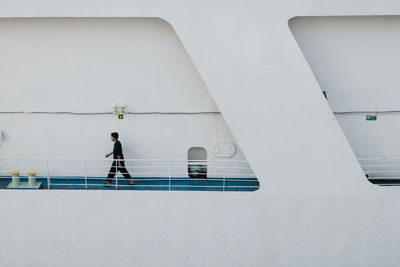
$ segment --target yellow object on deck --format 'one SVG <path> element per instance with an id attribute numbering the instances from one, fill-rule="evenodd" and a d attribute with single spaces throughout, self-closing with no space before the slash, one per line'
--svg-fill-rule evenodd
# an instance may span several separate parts
<path id="1" fill-rule="evenodd" d="M 36 182 L 36 176 L 39 172 L 34 171 L 26 172 L 28 176 L 27 178 L 27 182 L 21 182 L 20 173 L 19 171 L 12 171 L 8 173 L 11 174 L 12 178 L 11 182 L 8 184 L 7 188 L 12 189 L 39 189 L 42 183 L 40 182 Z"/>

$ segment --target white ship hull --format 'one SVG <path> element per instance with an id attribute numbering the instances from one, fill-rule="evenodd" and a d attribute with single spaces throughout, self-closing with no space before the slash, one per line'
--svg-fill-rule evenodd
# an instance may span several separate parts
<path id="1" fill-rule="evenodd" d="M 400 259 L 398 227 L 400 216 L 398 212 L 399 187 L 379 187 L 369 183 L 319 86 L 288 25 L 289 19 L 296 16 L 395 15 L 400 13 L 400 5 L 392 1 L 261 1 L 132 1 L 123 1 L 87 3 L 74 1 L 48 2 L 29 2 L 0 0 L 0 16 L 4 18 L 36 18 L 51 17 L 73 18 L 106 17 L 145 18 L 161 18 L 172 25 L 208 93 L 202 91 L 203 87 L 196 87 L 207 111 L 221 112 L 217 125 L 222 126 L 221 138 L 236 142 L 240 150 L 237 156 L 247 159 L 260 182 L 260 189 L 254 192 L 186 192 L 47 190 L 32 191 L 4 190 L 0 191 L 0 206 L 3 216 L 0 223 L 2 266 L 256 266 L 397 266 Z M 29 136 L 37 140 L 41 133 L 46 140 L 48 131 L 57 125 L 47 127 L 46 122 L 63 124 L 50 115 L 8 114 L 1 117 L 3 131 L 24 140 L 24 146 L 20 146 L 17 140 L 9 148 L 5 138 L 0 151 L 1 157 L 25 157 L 23 147 L 31 151 L 26 157 L 46 156 L 53 144 L 61 157 L 79 156 L 88 151 L 96 155 L 107 149 L 107 142 L 92 135 L 102 130 L 96 123 L 91 132 L 83 131 L 85 139 L 91 137 L 104 147 L 90 146 L 82 150 L 55 142 L 43 149 L 28 141 Z M 2 85 L 1 90 L 2 111 L 18 107 L 18 111 L 39 111 L 43 106 L 31 105 L 23 95 L 14 95 Z M 213 137 L 212 119 L 206 119 L 201 145 L 208 147 L 221 137 Z M 72 111 L 96 112 L 98 107 L 104 107 L 103 98 L 94 106 L 86 105 L 78 98 Z M 50 102 L 45 111 L 59 111 L 68 109 Z M 172 152 L 184 151 L 193 143 L 172 140 L 183 149 Z M 11 63 L 2 65 L 2 73 L 19 68 Z M 140 153 L 156 153 L 147 142 Z M 63 120 L 71 124 L 75 117 L 61 114 Z M 46 61 L 31 66 L 33 71 L 46 65 Z M 65 141 L 70 137 L 61 133 L 51 132 Z M 9 51 L 2 50 L 1 58 L 10 58 Z M 1 79 L 11 81 L 21 82 L 8 75 Z M 141 127 L 137 138 L 145 137 L 146 133 Z M 132 129 L 126 126 L 124 133 L 128 134 Z M 153 125 L 143 121 L 142 127 Z M 19 126 L 14 116 L 20 116 Z M 135 122 L 134 116 L 126 117 Z M 114 125 L 120 122 L 114 118 Z"/>

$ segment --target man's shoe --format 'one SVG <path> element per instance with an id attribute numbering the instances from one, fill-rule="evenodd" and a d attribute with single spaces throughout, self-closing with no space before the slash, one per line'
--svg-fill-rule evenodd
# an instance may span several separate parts
<path id="1" fill-rule="evenodd" d="M 111 186 L 111 183 L 107 182 L 105 182 L 104 185 L 107 186 Z"/>

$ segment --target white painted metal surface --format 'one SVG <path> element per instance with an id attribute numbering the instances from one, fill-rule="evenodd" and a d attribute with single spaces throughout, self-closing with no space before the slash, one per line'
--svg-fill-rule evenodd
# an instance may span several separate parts
<path id="1" fill-rule="evenodd" d="M 397 266 L 400 259 L 398 253 L 400 246 L 398 235 L 400 216 L 398 212 L 399 188 L 377 188 L 366 181 L 363 173 L 288 27 L 287 22 L 292 16 L 353 15 L 383 15 L 400 13 L 400 4 L 394 1 L 328 1 L 318 0 L 296 1 L 141 1 L 86 2 L 78 1 L 28 1 L 1 0 L 0 17 L 162 17 L 171 23 L 178 35 L 261 183 L 260 191 L 249 193 L 135 192 L 48 191 L 42 192 L 0 191 L 0 207 L 4 218 L 0 223 L 2 265 L 9 266 L 274 266 Z"/>
<path id="2" fill-rule="evenodd" d="M 189 147 L 200 146 L 210 149 L 217 139 L 227 139 L 235 143 L 234 138 L 172 27 L 166 22 L 158 18 L 100 19 L 71 19 L 66 18 L 54 19 L 33 18 L 29 19 L 0 19 L 0 32 L 2 36 L 0 68 L 2 75 L 0 86 L 7 96 L 0 98 L 0 124 L 5 126 L 8 137 L 0 152 L 1 157 L 84 158 L 99 157 L 113 147 L 109 140 L 111 131 L 119 131 L 125 156 L 129 158 L 185 158 Z M 117 114 L 121 113 L 124 105 L 124 120 L 118 120 Z M 244 159 L 243 153 L 239 152 L 235 159 Z M 216 158 L 210 152 L 210 159 Z"/>
<path id="3" fill-rule="evenodd" d="M 399 93 L 398 87 L 399 83 L 398 72 L 400 57 L 400 52 L 398 48 L 400 44 L 400 16 L 348 16 L 346 17 L 301 17 L 290 20 L 290 25 L 296 39 L 316 77 L 321 87 L 327 93 L 328 101 L 350 144 L 357 157 L 393 157 L 399 154 L 400 144 L 398 136 L 400 132 L 400 106 L 398 101 Z M 366 121 L 366 115 L 377 115 L 377 121 Z"/>

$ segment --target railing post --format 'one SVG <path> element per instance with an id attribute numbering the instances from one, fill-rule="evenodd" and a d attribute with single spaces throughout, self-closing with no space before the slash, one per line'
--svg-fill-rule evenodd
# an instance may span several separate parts
<path id="1" fill-rule="evenodd" d="M 86 159 L 84 159 L 84 168 L 85 182 L 85 188 L 88 189 L 87 178 L 87 168 Z"/>
<path id="2" fill-rule="evenodd" d="M 50 189 L 50 179 L 49 170 L 48 159 L 46 159 L 46 164 L 47 178 L 48 189 Z"/>
<path id="3" fill-rule="evenodd" d="M 116 169 L 115 169 L 116 171 L 115 176 L 116 180 L 116 184 L 115 189 L 118 189 L 118 172 L 119 164 L 119 160 L 117 157 L 116 162 Z"/>
<path id="4" fill-rule="evenodd" d="M 223 185 L 223 189 L 222 187 L 223 190 L 221 191 L 225 191 L 226 181 L 226 166 L 227 168 L 226 164 L 226 160 L 224 160 L 224 170 Z"/>

